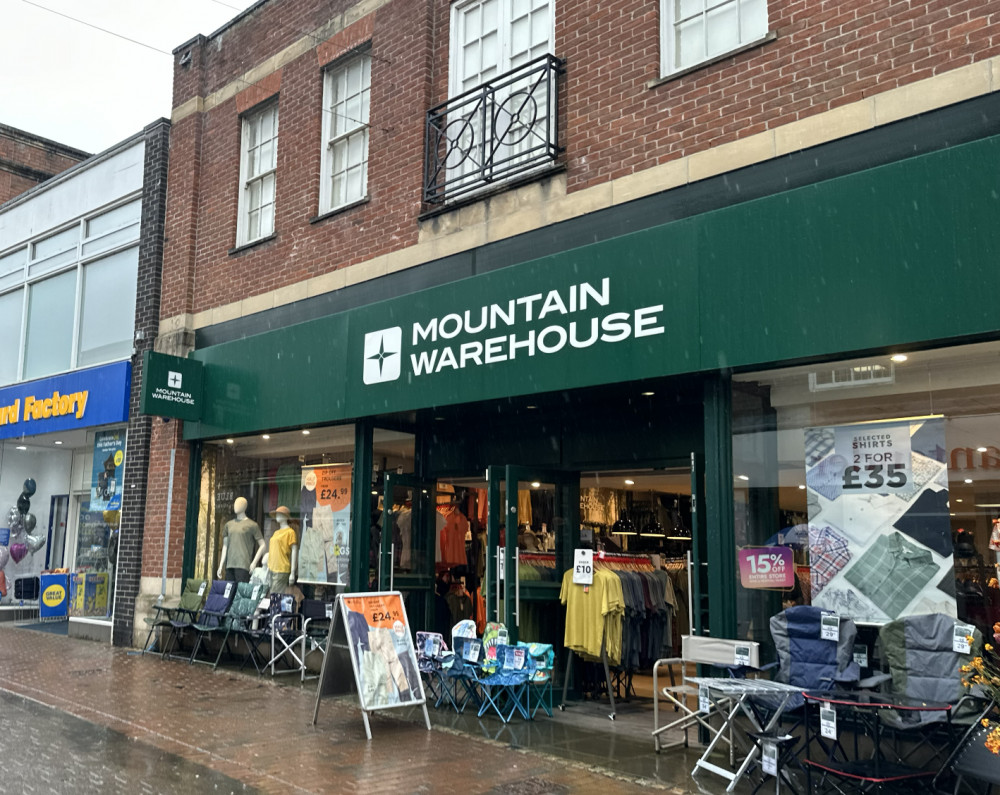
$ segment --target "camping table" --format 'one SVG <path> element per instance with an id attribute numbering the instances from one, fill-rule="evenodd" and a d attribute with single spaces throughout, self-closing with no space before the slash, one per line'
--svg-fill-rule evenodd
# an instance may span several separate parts
<path id="1" fill-rule="evenodd" d="M 723 679 L 696 677 L 688 681 L 708 688 L 710 697 L 718 703 L 719 698 L 730 700 L 728 712 L 721 710 L 725 717 L 724 723 L 707 747 L 692 771 L 692 776 L 700 769 L 704 769 L 730 780 L 726 790 L 731 793 L 739 780 L 743 777 L 760 754 L 760 748 L 756 745 L 751 747 L 735 772 L 708 761 L 709 757 L 720 739 L 731 730 L 734 722 L 741 712 L 747 716 L 756 732 L 765 733 L 772 732 L 790 698 L 794 695 L 803 693 L 802 687 L 768 680 L 752 679 Z M 757 713 L 752 707 L 752 699 L 768 696 L 775 706 L 770 718 L 762 725 Z"/>

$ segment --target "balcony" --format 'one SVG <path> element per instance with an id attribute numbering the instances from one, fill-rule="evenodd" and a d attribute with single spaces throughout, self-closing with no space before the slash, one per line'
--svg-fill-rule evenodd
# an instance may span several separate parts
<path id="1" fill-rule="evenodd" d="M 425 145 L 425 171 L 423 197 L 426 203 L 440 206 L 541 169 L 554 162 L 562 150 L 558 143 L 558 77 L 564 73 L 565 62 L 548 53 L 430 109 L 427 113 Z"/>

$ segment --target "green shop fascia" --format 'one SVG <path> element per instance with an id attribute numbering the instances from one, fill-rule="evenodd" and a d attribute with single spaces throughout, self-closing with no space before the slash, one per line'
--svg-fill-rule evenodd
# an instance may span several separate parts
<path id="1" fill-rule="evenodd" d="M 730 379 L 733 373 L 893 350 L 997 339 L 1000 334 L 996 301 L 1000 284 L 1000 138 L 992 137 L 811 185 L 320 318 L 194 351 L 186 362 L 200 363 L 199 384 L 196 409 L 178 398 L 187 415 L 146 404 L 147 413 L 187 417 L 183 436 L 192 443 L 250 433 L 352 422 L 355 428 L 355 471 L 371 471 L 371 429 L 387 421 L 409 421 L 417 439 L 417 477 L 428 479 L 510 465 L 568 473 L 620 464 L 693 466 L 694 558 L 709 575 L 695 580 L 696 628 L 710 622 L 713 634 L 730 637 L 735 630 L 737 577 L 712 574 L 735 571 Z M 370 481 L 353 478 L 350 589 L 366 590 L 369 572 Z M 188 536 L 194 532 L 198 495 L 189 495 Z M 166 369 L 147 394 L 179 367 Z M 519 409 L 529 402 L 540 408 L 529 415 Z M 653 400 L 638 400 L 642 391 L 655 391 Z M 559 559 L 568 567 L 571 547 Z"/>

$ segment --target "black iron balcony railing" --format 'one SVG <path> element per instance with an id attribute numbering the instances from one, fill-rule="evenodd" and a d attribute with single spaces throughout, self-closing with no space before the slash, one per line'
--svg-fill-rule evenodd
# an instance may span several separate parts
<path id="1" fill-rule="evenodd" d="M 565 62 L 548 53 L 428 110 L 426 124 L 424 202 L 439 205 L 542 167 L 555 160 L 562 150 L 558 143 L 558 77 L 564 73 Z"/>

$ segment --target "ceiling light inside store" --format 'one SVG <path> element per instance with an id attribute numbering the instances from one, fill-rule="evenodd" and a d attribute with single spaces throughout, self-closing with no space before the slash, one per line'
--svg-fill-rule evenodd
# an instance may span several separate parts
<path id="1" fill-rule="evenodd" d="M 625 481 L 624 481 L 626 485 L 633 485 L 635 484 L 634 480 L 629 479 L 625 479 Z"/>
<path id="2" fill-rule="evenodd" d="M 656 392 L 650 391 L 646 391 L 641 393 L 641 395 L 647 397 L 654 396 Z"/>
<path id="3" fill-rule="evenodd" d="M 20 445 L 16 446 L 16 449 L 20 451 L 26 451 L 27 449 L 27 447 L 23 445 Z"/>
<path id="4" fill-rule="evenodd" d="M 231 445 L 232 444 L 234 443 L 234 439 L 230 438 L 226 438 L 226 443 Z"/>
<path id="5" fill-rule="evenodd" d="M 891 361 L 895 362 L 900 363 L 907 361 L 908 357 L 904 354 L 895 354 L 891 356 Z"/>
<path id="6" fill-rule="evenodd" d="M 541 484 L 540 482 L 536 481 L 532 482 L 531 483 L 532 488 L 539 488 Z"/>
<path id="7" fill-rule="evenodd" d="M 963 502 L 963 499 L 961 498 L 956 498 L 955 502 L 959 503 Z"/>
<path id="8" fill-rule="evenodd" d="M 974 481 L 970 478 L 967 478 L 963 481 L 967 484 L 972 484 L 973 482 Z"/>
<path id="9" fill-rule="evenodd" d="M 984 446 L 981 446 L 977 448 L 977 452 L 984 453 L 988 451 L 988 448 Z"/>
<path id="10" fill-rule="evenodd" d="M 537 409 L 537 406 L 532 404 L 530 405 L 526 405 L 526 407 L 524 408 L 531 410 Z"/>
<path id="11" fill-rule="evenodd" d="M 977 503 L 974 507 L 983 508 L 1000 508 L 1000 503 L 985 503 L 981 504 Z"/>
<path id="12" fill-rule="evenodd" d="M 806 488 L 807 487 L 803 484 L 798 485 L 798 487 L 799 490 L 805 490 Z"/>
<path id="13" fill-rule="evenodd" d="M 310 431 L 307 429 L 303 429 L 302 431 L 302 435 L 310 435 Z"/>
<path id="14" fill-rule="evenodd" d="M 268 434 L 263 434 L 261 438 L 264 440 L 268 440 L 270 439 L 270 435 Z"/>
<path id="15" fill-rule="evenodd" d="M 53 442 L 56 445 L 61 445 L 64 443 L 60 440 L 57 440 Z"/>
<path id="16" fill-rule="evenodd" d="M 371 493 L 374 496 L 378 496 L 378 491 L 374 490 L 372 490 Z"/>
<path id="17" fill-rule="evenodd" d="M 737 478 L 742 481 L 749 481 L 749 477 L 745 475 L 738 475 Z"/>

